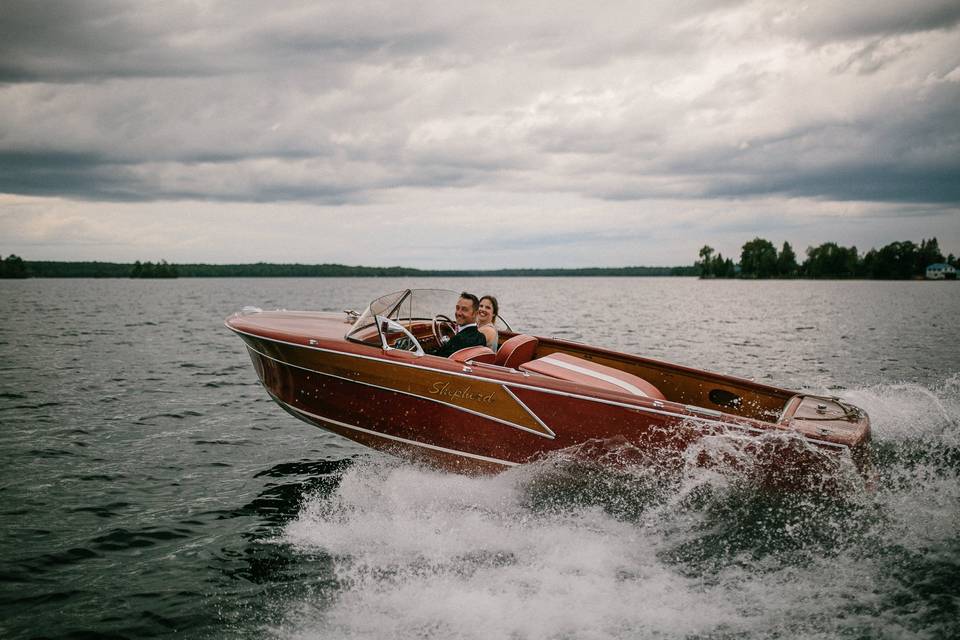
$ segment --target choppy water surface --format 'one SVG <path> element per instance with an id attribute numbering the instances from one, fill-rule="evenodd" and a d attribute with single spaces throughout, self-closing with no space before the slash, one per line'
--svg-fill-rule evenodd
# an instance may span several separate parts
<path id="1" fill-rule="evenodd" d="M 886 282 L 704 282 L 690 279 L 292 280 L 183 280 L 168 282 L 41 280 L 0 283 L 0 439 L 0 637 L 375 638 L 954 638 L 960 631 L 960 350 L 957 346 L 960 289 L 956 283 Z M 463 477 L 424 469 L 375 454 L 292 419 L 273 404 L 259 386 L 240 341 L 222 326 L 223 317 L 243 306 L 341 310 L 405 286 L 436 286 L 499 294 L 505 316 L 515 328 L 589 342 L 792 387 L 837 394 L 865 408 L 873 419 L 879 486 L 875 493 L 787 494 L 760 489 L 747 474 L 693 468 L 669 471 L 633 462 L 629 451 L 614 451 L 621 465 L 583 464 L 565 455 L 491 477 Z"/>

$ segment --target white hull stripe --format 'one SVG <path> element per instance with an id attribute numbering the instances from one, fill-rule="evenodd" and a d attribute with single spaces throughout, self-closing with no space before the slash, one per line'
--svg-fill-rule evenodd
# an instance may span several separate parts
<path id="1" fill-rule="evenodd" d="M 614 385 L 634 395 L 645 397 L 650 397 L 640 389 L 634 385 L 610 375 L 573 364 L 547 356 L 537 360 L 538 363 L 548 364 L 562 368 L 590 377 L 601 380 Z"/>
<path id="2" fill-rule="evenodd" d="M 293 412 L 307 416 L 316 420 L 333 424 L 337 426 L 388 440 L 457 456 L 496 464 L 509 467 L 518 466 L 518 463 L 442 447 L 395 436 L 349 424 L 300 409 L 285 402 L 270 393 L 274 400 Z"/>

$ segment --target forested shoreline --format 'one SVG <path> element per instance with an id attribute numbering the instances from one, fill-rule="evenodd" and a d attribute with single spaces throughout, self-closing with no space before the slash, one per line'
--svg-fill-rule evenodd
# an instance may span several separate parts
<path id="1" fill-rule="evenodd" d="M 535 269 L 463 270 L 426 270 L 395 266 L 387 267 L 353 266 L 338 264 L 286 264 L 264 263 L 240 264 L 176 264 L 163 261 L 126 263 L 98 262 L 25 261 L 14 255 L 2 261 L 0 277 L 74 278 L 166 278 L 189 277 L 572 277 L 595 276 L 697 276 L 698 272 L 694 266 L 664 267 L 585 268 L 577 269 L 549 268 Z"/>
<path id="2" fill-rule="evenodd" d="M 830 242 L 807 248 L 805 261 L 798 262 L 796 254 L 789 242 L 784 242 L 779 252 L 770 240 L 757 237 L 743 245 L 738 264 L 730 258 L 725 258 L 708 245 L 702 247 L 695 265 L 698 275 L 707 278 L 739 278 L 758 279 L 781 278 L 833 279 L 922 279 L 928 266 L 935 264 L 946 264 L 960 270 L 960 260 L 952 254 L 944 257 L 936 238 L 922 240 L 919 245 L 911 241 L 899 241 L 891 243 L 878 250 L 872 248 L 861 255 L 855 246 L 846 247 Z"/>
<path id="3" fill-rule="evenodd" d="M 503 269 L 493 270 L 418 269 L 396 266 L 387 267 L 353 266 L 338 264 L 294 264 L 260 263 L 241 264 L 169 263 L 165 260 L 128 263 L 91 261 L 27 261 L 14 254 L 0 260 L 0 278 L 117 278 L 240 277 L 591 277 L 697 276 L 708 278 L 906 279 L 923 278 L 926 268 L 933 264 L 946 264 L 960 270 L 960 260 L 952 254 L 943 256 L 936 238 L 924 239 L 918 244 L 911 241 L 900 241 L 860 254 L 855 246 L 846 247 L 830 242 L 806 249 L 806 258 L 801 263 L 789 242 L 784 242 L 779 252 L 770 240 L 758 237 L 743 244 L 738 262 L 717 252 L 707 244 L 701 248 L 698 260 L 691 266 L 660 267 Z"/>

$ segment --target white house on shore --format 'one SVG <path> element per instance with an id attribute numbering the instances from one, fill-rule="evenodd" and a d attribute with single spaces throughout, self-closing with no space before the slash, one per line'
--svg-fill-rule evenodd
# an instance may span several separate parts
<path id="1" fill-rule="evenodd" d="M 957 272 L 956 268 L 948 264 L 942 263 L 937 263 L 927 266 L 925 275 L 926 279 L 932 280 L 957 279 Z"/>

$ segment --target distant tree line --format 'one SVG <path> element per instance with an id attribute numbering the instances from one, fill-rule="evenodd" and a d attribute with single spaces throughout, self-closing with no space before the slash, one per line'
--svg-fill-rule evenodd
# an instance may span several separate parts
<path id="1" fill-rule="evenodd" d="M 68 278 L 72 277 L 95 278 L 128 278 L 131 273 L 132 265 L 128 263 L 94 262 L 27 261 L 27 267 L 32 277 Z"/>
<path id="2" fill-rule="evenodd" d="M 861 256 L 855 246 L 843 247 L 831 241 L 806 250 L 807 259 L 798 264 L 795 252 L 788 242 L 784 242 L 779 252 L 770 241 L 757 237 L 743 245 L 738 266 L 729 258 L 725 259 L 710 246 L 704 246 L 699 253 L 700 260 L 695 263 L 699 276 L 709 278 L 856 278 L 879 279 L 908 279 L 923 276 L 927 266 L 936 263 L 946 263 L 960 269 L 960 260 L 952 254 L 946 257 L 941 252 L 936 238 L 922 240 L 919 246 L 911 241 L 893 242 L 879 249 L 871 249 Z"/>
<path id="3" fill-rule="evenodd" d="M 280 264 L 264 263 L 221 265 L 211 264 L 171 264 L 163 260 L 158 263 L 144 262 L 127 263 L 31 261 L 25 263 L 29 275 L 34 277 L 135 278 L 206 277 L 576 277 L 599 276 L 694 276 L 700 274 L 696 266 L 597 268 L 561 269 L 437 270 L 424 270 L 395 266 L 387 267 L 350 266 L 338 264 Z"/>
<path id="4" fill-rule="evenodd" d="M 177 278 L 179 274 L 177 266 L 162 260 L 156 263 L 138 261 L 132 264 L 126 263 L 100 262 L 96 261 L 86 262 L 34 261 L 23 262 L 27 271 L 27 276 L 36 277 L 65 278 L 79 277 L 86 278 Z"/>
<path id="5" fill-rule="evenodd" d="M 383 267 L 350 266 L 338 264 L 283 264 L 257 263 L 230 265 L 195 264 L 177 265 L 181 276 L 190 277 L 473 277 L 477 276 L 492 277 L 597 276 L 649 276 L 698 275 L 694 266 L 670 267 L 646 267 L 555 269 L 448 270 L 425 270 L 395 266 Z"/>
<path id="6" fill-rule="evenodd" d="M 178 278 L 178 268 L 174 265 L 168 264 L 165 259 L 155 265 L 150 261 L 143 263 L 136 261 L 130 271 L 129 278 Z"/>
<path id="7" fill-rule="evenodd" d="M 24 261 L 18 256 L 12 254 L 4 259 L 0 260 L 0 278 L 27 278 L 30 274 Z"/>

